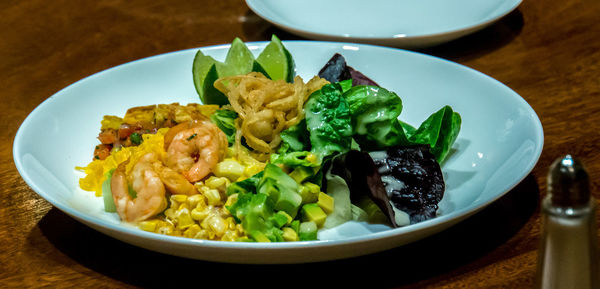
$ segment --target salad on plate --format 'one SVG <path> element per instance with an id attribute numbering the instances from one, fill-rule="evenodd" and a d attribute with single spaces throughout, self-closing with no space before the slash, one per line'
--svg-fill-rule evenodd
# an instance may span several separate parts
<path id="1" fill-rule="evenodd" d="M 193 61 L 192 78 L 201 102 L 186 104 L 156 104 L 128 109 L 124 116 L 104 115 L 91 163 L 77 168 L 86 175 L 79 180 L 80 187 L 103 198 L 105 212 L 117 214 L 122 222 L 131 223 L 143 230 L 160 234 L 210 240 L 262 242 L 303 241 L 318 240 L 318 231 L 335 227 L 350 221 L 386 224 L 392 228 L 410 225 L 436 217 L 438 205 L 444 195 L 445 183 L 441 167 L 460 131 L 462 117 L 449 106 L 441 107 L 417 126 L 401 121 L 403 107 L 401 98 L 349 65 L 341 54 L 335 54 L 308 82 L 296 75 L 293 57 L 277 37 L 273 37 L 257 58 L 238 37 L 233 41 L 224 61 L 218 61 L 199 50 Z"/>

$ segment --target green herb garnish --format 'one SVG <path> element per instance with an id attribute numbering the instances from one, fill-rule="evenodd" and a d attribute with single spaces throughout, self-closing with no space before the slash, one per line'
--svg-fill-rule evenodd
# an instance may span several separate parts
<path id="1" fill-rule="evenodd" d="M 130 135 L 130 139 L 133 144 L 137 145 L 141 144 L 142 140 L 142 138 L 140 134 L 138 133 L 133 133 Z"/>

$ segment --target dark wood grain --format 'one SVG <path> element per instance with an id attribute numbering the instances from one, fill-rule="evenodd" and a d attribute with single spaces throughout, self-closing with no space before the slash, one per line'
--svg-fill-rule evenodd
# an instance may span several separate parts
<path id="1" fill-rule="evenodd" d="M 285 40 L 298 37 L 277 29 L 251 12 L 243 1 L 139 1 L 102 0 L 98 1 L 30 0 L 0 2 L 0 184 L 0 287 L 146 287 L 205 286 L 209 284 L 224 284 L 228 287 L 268 282 L 265 287 L 280 284 L 289 287 L 308 286 L 317 275 L 325 277 L 318 286 L 353 287 L 359 284 L 368 284 L 367 288 L 527 288 L 533 285 L 540 232 L 539 202 L 546 190 L 546 173 L 553 160 L 567 153 L 575 155 L 587 165 L 594 196 L 599 197 L 600 173 L 600 63 L 600 2 L 593 0 L 570 0 L 524 1 L 518 9 L 486 29 L 449 43 L 420 51 L 463 64 L 491 76 L 515 90 L 532 106 L 542 121 L 545 135 L 544 151 L 532 173 L 518 186 L 492 205 L 465 221 L 445 231 L 413 244 L 376 254 L 344 260 L 306 265 L 269 265 L 259 266 L 212 263 L 173 257 L 134 247 L 94 231 L 54 208 L 29 188 L 17 172 L 12 157 L 13 139 L 21 123 L 36 106 L 64 87 L 91 74 L 132 60 L 167 52 L 209 45 L 228 43 L 237 36 L 246 41 L 268 40 L 273 32 Z"/>

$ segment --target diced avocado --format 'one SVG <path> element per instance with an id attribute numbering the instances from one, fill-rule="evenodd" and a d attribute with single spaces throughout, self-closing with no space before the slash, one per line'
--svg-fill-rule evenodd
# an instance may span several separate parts
<path id="1" fill-rule="evenodd" d="M 243 203 L 236 210 L 236 206 L 240 203 L 240 198 L 232 208 L 238 214 L 234 215 L 237 219 L 241 219 L 241 223 L 244 229 L 252 239 L 259 242 L 263 242 L 267 239 L 272 242 L 278 242 L 283 241 L 282 231 L 279 228 L 285 225 L 288 221 L 288 217 L 282 213 L 275 213 L 272 200 L 267 195 L 258 193 L 260 194 L 246 194 L 242 195 L 242 198 L 249 198 L 249 202 L 248 200 L 241 199 Z"/>
<path id="2" fill-rule="evenodd" d="M 299 188 L 298 184 L 277 165 L 267 164 L 264 170 L 264 174 L 258 185 L 258 191 L 259 193 L 268 195 L 274 202 L 274 208 L 279 211 L 284 211 L 293 218 L 295 217 L 302 202 L 302 197 L 298 194 Z"/>
<path id="3" fill-rule="evenodd" d="M 247 193 L 239 193 L 237 199 L 237 201 L 230 206 L 225 207 L 227 208 L 227 209 L 238 223 L 242 222 L 241 221 L 246 215 L 249 208 L 249 204 L 252 199 L 253 194 Z"/>
<path id="4" fill-rule="evenodd" d="M 287 224 L 289 219 L 288 218 L 289 215 L 283 211 L 279 211 L 271 216 L 270 219 L 271 222 L 275 227 L 280 228 Z"/>
<path id="5" fill-rule="evenodd" d="M 276 213 L 284 216 L 287 218 L 287 221 L 285 225 L 289 225 L 293 220 L 293 218 L 288 214 L 284 211 L 279 211 Z"/>
<path id="6" fill-rule="evenodd" d="M 248 232 L 254 231 L 258 231 L 262 232 L 268 228 L 268 225 L 263 218 L 258 217 L 256 214 L 248 214 L 242 221 L 242 225 L 244 229 Z"/>
<path id="7" fill-rule="evenodd" d="M 285 227 L 282 229 L 283 233 L 282 236 L 285 241 L 298 241 L 299 239 L 297 232 L 293 229 L 289 227 Z"/>
<path id="8" fill-rule="evenodd" d="M 334 206 L 334 198 L 322 192 L 319 192 L 318 199 L 318 204 L 325 213 L 329 215 L 333 212 Z"/>
<path id="9" fill-rule="evenodd" d="M 321 227 L 324 223 L 327 217 L 327 214 L 321 209 L 317 203 L 309 203 L 311 204 L 307 204 L 303 205 L 301 210 L 302 212 L 302 220 L 306 222 L 310 221 L 314 222 L 317 226 L 317 227 Z"/>
<path id="10" fill-rule="evenodd" d="M 297 233 L 299 232 L 299 228 L 300 222 L 299 220 L 293 220 L 290 224 L 289 228 L 290 227 L 291 228 Z"/>
<path id="11" fill-rule="evenodd" d="M 261 189 L 265 184 L 269 182 L 273 182 L 273 184 L 271 185 L 283 187 L 290 190 L 297 191 L 298 187 L 298 184 L 278 166 L 273 164 L 268 163 L 265 167 L 262 178 L 258 184 L 259 188 L 258 192 L 262 192 Z"/>
<path id="12" fill-rule="evenodd" d="M 280 194 L 280 190 L 276 181 L 276 180 L 269 178 L 270 179 L 261 180 L 261 182 L 259 186 L 259 193 L 264 194 L 270 197 L 271 199 L 275 201 L 279 199 Z"/>
<path id="13" fill-rule="evenodd" d="M 318 196 L 320 191 L 320 187 L 317 185 L 313 183 L 309 182 L 305 182 L 301 185 L 299 193 L 302 199 L 302 203 L 304 204 L 317 202 L 318 200 Z"/>
<path id="14" fill-rule="evenodd" d="M 300 195 L 295 192 L 282 192 L 279 197 L 279 198 L 275 204 L 275 209 L 286 212 L 288 215 L 296 217 L 294 216 L 298 213 L 298 209 L 302 203 L 302 199 Z"/>
<path id="15" fill-rule="evenodd" d="M 313 175 L 314 173 L 312 168 L 305 167 L 303 166 L 299 166 L 294 169 L 289 175 L 299 184 L 300 184 Z"/>
<path id="16" fill-rule="evenodd" d="M 263 232 L 256 230 L 252 230 L 254 231 L 250 231 L 248 234 L 251 238 L 257 242 L 271 242 L 271 241 Z"/>
<path id="17" fill-rule="evenodd" d="M 273 203 L 267 196 L 263 194 L 252 194 L 250 202 L 246 201 L 246 208 L 240 211 L 245 214 L 240 217 L 238 213 L 237 216 L 238 218 L 242 219 L 242 225 L 246 231 L 251 231 L 255 230 L 263 232 L 271 226 L 266 221 L 274 214 Z"/>
<path id="18" fill-rule="evenodd" d="M 303 241 L 317 240 L 317 233 L 318 229 L 316 223 L 311 221 L 307 221 L 309 222 L 304 222 L 300 223 L 298 235 L 300 240 Z"/>
<path id="19" fill-rule="evenodd" d="M 254 194 L 250 203 L 252 213 L 254 213 L 263 218 L 266 219 L 272 215 L 274 213 L 273 204 L 270 199 L 266 195 L 262 194 Z"/>
<path id="20" fill-rule="evenodd" d="M 283 232 L 281 229 L 274 227 L 270 227 L 265 233 L 266 236 L 273 242 L 280 242 L 284 241 L 283 236 Z"/>
<path id="21" fill-rule="evenodd" d="M 243 236 L 245 237 L 240 237 L 236 239 L 236 241 L 241 242 L 250 242 L 254 241 L 252 239 L 247 237 L 248 236 Z"/>

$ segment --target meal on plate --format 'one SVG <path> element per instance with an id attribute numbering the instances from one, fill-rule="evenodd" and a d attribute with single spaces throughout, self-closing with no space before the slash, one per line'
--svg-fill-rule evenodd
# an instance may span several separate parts
<path id="1" fill-rule="evenodd" d="M 234 40 L 223 63 L 198 51 L 194 59 L 192 77 L 202 104 L 156 104 L 128 109 L 124 116 L 104 116 L 92 160 L 87 166 L 77 168 L 86 174 L 79 182 L 81 188 L 103 198 L 106 212 L 117 214 L 121 221 L 134 224 L 143 230 L 168 235 L 210 240 L 268 242 L 317 240 L 319 230 L 332 228 L 350 221 L 388 224 L 392 227 L 401 227 L 434 218 L 446 187 L 440 166 L 448 155 L 460 129 L 461 117 L 448 106 L 441 107 L 416 127 L 404 122 L 399 117 L 403 108 L 401 98 L 346 63 L 343 55 L 335 54 L 308 82 L 295 74 L 295 64 L 292 56 L 276 36 L 256 58 L 239 38 Z"/>

